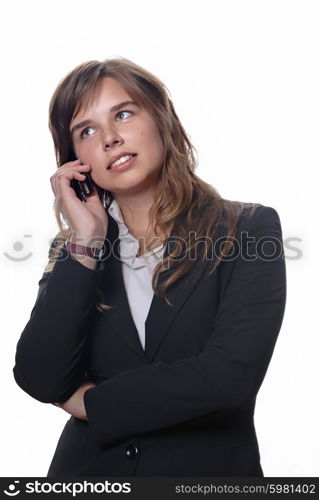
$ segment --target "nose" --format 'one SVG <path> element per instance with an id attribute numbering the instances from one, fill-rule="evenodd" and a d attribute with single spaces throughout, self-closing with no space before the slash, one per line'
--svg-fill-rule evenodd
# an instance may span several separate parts
<path id="1" fill-rule="evenodd" d="M 115 129 L 110 129 L 107 131 L 105 131 L 102 141 L 103 141 L 103 148 L 106 149 L 116 144 L 121 144 L 123 141 L 122 137 L 119 135 Z"/>

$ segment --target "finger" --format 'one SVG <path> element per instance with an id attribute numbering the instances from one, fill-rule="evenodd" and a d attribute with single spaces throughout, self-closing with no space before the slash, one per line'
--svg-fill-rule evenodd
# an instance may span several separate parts
<path id="1" fill-rule="evenodd" d="M 63 167 L 65 165 L 71 165 L 79 163 L 81 163 L 81 160 L 79 159 L 75 159 L 77 160 L 73 160 L 64 164 L 63 163 Z"/>
<path id="2" fill-rule="evenodd" d="M 54 175 L 53 177 L 59 178 L 60 177 L 65 177 L 69 179 L 73 178 L 74 173 L 79 172 L 91 170 L 91 169 L 90 165 L 86 164 L 82 165 L 79 165 L 72 168 L 68 167 L 69 168 L 60 167 Z"/>
<path id="3" fill-rule="evenodd" d="M 82 171 L 88 171 L 92 168 L 88 164 L 80 165 L 73 168 L 68 167 L 68 168 L 61 167 L 51 176 L 50 180 L 52 189 L 56 197 L 59 192 L 59 189 L 64 187 L 69 187 L 69 181 L 75 178 L 79 180 L 84 180 L 83 177 L 79 177 L 78 174 Z"/>

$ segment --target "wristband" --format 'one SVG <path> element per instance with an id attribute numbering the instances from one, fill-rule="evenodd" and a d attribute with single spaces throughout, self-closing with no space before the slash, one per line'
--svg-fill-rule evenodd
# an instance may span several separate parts
<path id="1" fill-rule="evenodd" d="M 68 241 L 66 241 L 65 244 L 66 249 L 70 252 L 74 253 L 88 256 L 95 259 L 96 260 L 100 261 L 102 259 L 103 253 L 103 247 L 99 249 L 95 247 L 87 247 L 80 245 L 75 244 Z"/>

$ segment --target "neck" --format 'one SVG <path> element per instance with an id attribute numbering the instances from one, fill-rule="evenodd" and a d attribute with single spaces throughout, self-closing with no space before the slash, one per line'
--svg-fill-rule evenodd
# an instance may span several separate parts
<path id="1" fill-rule="evenodd" d="M 155 237 L 154 228 L 149 226 L 150 222 L 149 213 L 152 206 L 155 200 L 155 193 L 151 193 L 147 192 L 134 197 L 118 195 L 115 196 L 121 210 L 124 221 L 129 231 L 139 242 L 140 245 L 139 256 L 145 252 L 146 246 L 150 246 L 150 248 L 154 248 L 160 245 L 162 241 L 157 235 Z"/>
<path id="2" fill-rule="evenodd" d="M 146 191 L 146 192 L 133 195 L 120 193 L 115 195 L 115 197 L 118 203 L 122 213 L 124 221 L 130 232 L 135 236 L 145 236 L 146 232 L 153 232 L 151 228 L 149 228 L 149 212 L 156 198 L 156 193 L 153 191 Z"/>

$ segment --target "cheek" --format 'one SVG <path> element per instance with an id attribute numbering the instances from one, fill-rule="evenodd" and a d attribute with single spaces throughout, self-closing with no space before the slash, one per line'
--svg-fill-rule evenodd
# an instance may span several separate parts
<path id="1" fill-rule="evenodd" d="M 77 157 L 80 157 L 82 161 L 88 161 L 89 158 L 94 157 L 95 154 L 96 156 L 96 150 L 97 152 L 96 144 L 94 147 L 94 142 L 95 141 L 91 140 L 86 142 L 85 141 L 77 144 L 76 143 L 75 150 Z"/>
<path id="2" fill-rule="evenodd" d="M 162 161 L 164 156 L 164 145 L 162 141 L 161 137 L 157 131 L 157 129 L 155 134 L 154 132 L 153 139 L 153 147 L 154 153 L 157 157 L 158 159 Z"/>
<path id="3" fill-rule="evenodd" d="M 148 149 L 152 150 L 153 152 L 157 152 L 158 155 L 162 155 L 164 152 L 164 146 L 159 132 L 156 126 L 157 125 L 151 124 L 146 130 L 142 131 L 142 138 L 148 147 Z"/>
<path id="4" fill-rule="evenodd" d="M 77 157 L 79 157 L 83 151 L 83 147 L 82 147 L 81 143 L 74 143 L 73 147 L 74 151 L 75 152 Z"/>

